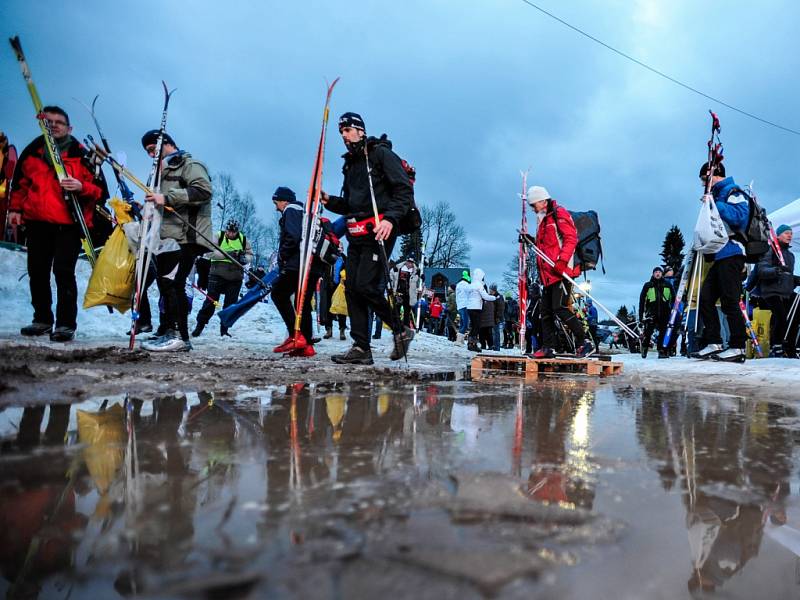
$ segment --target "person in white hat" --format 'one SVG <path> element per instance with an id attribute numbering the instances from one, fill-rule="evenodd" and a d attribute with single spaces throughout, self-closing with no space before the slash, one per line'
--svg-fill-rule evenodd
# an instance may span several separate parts
<path id="1" fill-rule="evenodd" d="M 593 350 L 591 342 L 586 339 L 582 323 L 566 304 L 572 290 L 571 284 L 562 278 L 564 274 L 577 278 L 580 272 L 580 267 L 574 264 L 573 258 L 578 240 L 577 231 L 570 213 L 554 201 L 545 187 L 533 186 L 528 189 L 527 199 L 537 217 L 536 245 L 553 263 L 553 267 L 537 255 L 537 267 L 543 287 L 541 306 L 542 332 L 542 346 L 533 356 L 537 358 L 550 358 L 554 356 L 557 343 L 555 316 L 573 334 L 577 356 L 585 356 Z"/>

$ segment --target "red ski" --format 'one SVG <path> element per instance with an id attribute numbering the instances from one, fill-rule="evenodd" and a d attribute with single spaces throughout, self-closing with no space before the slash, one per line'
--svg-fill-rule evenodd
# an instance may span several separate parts
<path id="1" fill-rule="evenodd" d="M 321 233 L 319 218 L 320 202 L 326 133 L 329 114 L 329 106 L 333 90 L 339 79 L 338 77 L 327 87 L 327 94 L 323 114 L 321 132 L 309 190 L 303 218 L 302 238 L 300 248 L 300 268 L 297 291 L 295 301 L 295 310 L 296 314 L 293 338 L 286 351 L 301 350 L 310 344 L 301 333 L 302 308 L 306 297 L 308 281 L 317 241 Z"/>
<path id="2" fill-rule="evenodd" d="M 518 269 L 519 320 L 519 333 L 520 351 L 524 355 L 526 347 L 526 316 L 528 301 L 527 272 L 527 245 L 521 236 L 519 246 Z M 522 178 L 522 188 L 521 199 L 522 203 L 521 234 L 527 234 L 527 177 L 528 171 L 521 172 Z"/>

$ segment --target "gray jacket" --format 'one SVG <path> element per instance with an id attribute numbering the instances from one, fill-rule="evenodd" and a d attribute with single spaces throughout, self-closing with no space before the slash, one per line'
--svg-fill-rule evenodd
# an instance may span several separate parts
<path id="1" fill-rule="evenodd" d="M 778 296 L 786 298 L 790 297 L 795 286 L 800 285 L 800 278 L 794 276 L 795 257 L 789 248 L 780 244 L 786 267 L 781 266 L 779 259 L 774 251 L 770 250 L 763 255 L 757 266 L 758 270 L 758 283 L 762 297 Z"/>
<path id="2" fill-rule="evenodd" d="M 208 238 L 213 239 L 211 219 L 212 197 L 212 186 L 208 171 L 204 164 L 193 159 L 188 152 L 180 151 L 169 159 L 162 172 L 161 192 L 165 197 L 165 203 Z M 165 209 L 161 228 L 161 237 L 174 239 L 180 244 L 195 243 L 210 249 L 212 248 L 211 244 L 200 236 L 170 211 Z"/>

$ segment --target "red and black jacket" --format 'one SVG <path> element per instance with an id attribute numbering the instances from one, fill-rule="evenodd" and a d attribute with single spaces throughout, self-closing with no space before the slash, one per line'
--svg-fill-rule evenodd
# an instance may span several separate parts
<path id="1" fill-rule="evenodd" d="M 20 156 L 15 169 L 11 190 L 9 210 L 21 212 L 26 222 L 36 221 L 60 224 L 70 224 L 74 222 L 54 169 L 45 159 L 46 148 L 43 136 L 39 136 L 27 146 Z M 102 170 L 96 179 L 92 169 L 86 158 L 86 149 L 72 137 L 72 143 L 61 155 L 67 174 L 72 177 L 81 181 L 83 189 L 77 196 L 82 208 L 84 218 L 88 226 L 92 228 L 95 205 L 109 197 Z"/>

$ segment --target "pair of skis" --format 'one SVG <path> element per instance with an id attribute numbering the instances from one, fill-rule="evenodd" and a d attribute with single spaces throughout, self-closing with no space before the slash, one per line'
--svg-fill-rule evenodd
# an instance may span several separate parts
<path id="1" fill-rule="evenodd" d="M 527 226 L 527 179 L 528 171 L 521 172 L 522 180 L 522 191 L 521 195 L 522 207 L 522 213 L 520 233 L 522 234 L 519 245 L 518 268 L 519 323 L 519 334 L 520 352 L 524 355 L 526 348 L 526 325 L 528 301 L 527 246 L 524 240 L 524 236 L 528 235 Z"/>
<path id="2" fill-rule="evenodd" d="M 15 36 L 9 40 L 18 61 L 36 112 L 36 116 L 45 142 L 47 152 L 50 158 L 59 183 L 69 176 L 63 162 L 49 124 L 42 111 L 43 105 L 35 85 L 32 79 L 31 72 L 24 54 L 19 37 Z M 62 189 L 64 199 L 73 220 L 79 227 L 81 245 L 93 269 L 95 264 L 97 255 L 92 243 L 90 233 L 80 203 L 74 193 Z"/>
<path id="3" fill-rule="evenodd" d="M 322 181 L 326 135 L 330 109 L 330 101 L 333 90 L 339 80 L 338 76 L 327 88 L 326 98 L 323 113 L 321 131 L 306 203 L 304 209 L 300 250 L 300 267 L 295 298 L 295 316 L 294 329 L 292 333 L 292 341 L 286 351 L 301 350 L 310 344 L 310 340 L 306 340 L 301 331 L 303 307 L 308 292 L 307 288 L 317 246 L 323 233 L 320 222 Z"/>

